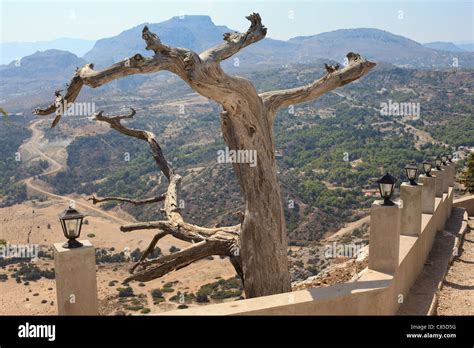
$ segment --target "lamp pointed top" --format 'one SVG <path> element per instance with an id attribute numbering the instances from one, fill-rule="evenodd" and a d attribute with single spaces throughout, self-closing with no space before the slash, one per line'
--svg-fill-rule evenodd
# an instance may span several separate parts
<path id="1" fill-rule="evenodd" d="M 395 184 L 395 178 L 387 172 L 387 173 L 378 180 L 377 179 L 377 183 L 382 184 Z"/>
<path id="2" fill-rule="evenodd" d="M 66 220 L 73 219 L 84 218 L 84 215 L 82 214 L 78 211 L 70 206 L 68 208 L 64 210 L 60 215 L 59 213 L 59 218 Z"/>

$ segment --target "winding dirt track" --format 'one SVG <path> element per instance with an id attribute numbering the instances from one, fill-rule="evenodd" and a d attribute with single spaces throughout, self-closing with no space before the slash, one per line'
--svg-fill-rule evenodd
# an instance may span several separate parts
<path id="1" fill-rule="evenodd" d="M 52 175 L 65 169 L 65 167 L 57 161 L 44 153 L 40 148 L 40 142 L 44 135 L 42 131 L 38 127 L 42 120 L 34 122 L 28 127 L 32 132 L 32 136 L 21 147 L 26 150 L 35 158 L 39 157 L 44 160 L 48 161 L 49 167 L 41 175 Z M 86 210 L 95 212 L 102 216 L 112 220 L 123 225 L 133 222 L 118 217 L 104 211 L 92 205 L 85 200 L 81 201 L 67 196 L 61 196 L 48 191 L 45 189 L 37 185 L 33 176 L 23 180 L 23 181 L 30 190 L 35 191 L 52 198 L 63 200 L 69 202 L 74 201 L 76 205 Z"/>

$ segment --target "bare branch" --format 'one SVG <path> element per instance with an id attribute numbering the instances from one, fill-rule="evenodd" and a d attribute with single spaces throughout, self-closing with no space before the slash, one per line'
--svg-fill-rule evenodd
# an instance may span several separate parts
<path id="1" fill-rule="evenodd" d="M 206 257 L 214 255 L 228 255 L 230 244 L 227 244 L 214 241 L 202 241 L 176 253 L 163 256 L 155 260 L 143 262 L 141 266 L 143 269 L 123 281 L 126 283 L 134 280 L 143 282 L 158 278 L 172 271 L 177 270 Z"/>
<path id="2" fill-rule="evenodd" d="M 131 203 L 135 205 L 139 205 L 152 203 L 164 201 L 166 196 L 167 195 L 163 195 L 155 197 L 145 199 L 141 199 L 137 200 L 133 199 L 118 197 L 109 197 L 99 198 L 94 195 L 93 195 L 87 199 L 90 200 L 95 204 L 110 201 L 119 201 L 124 202 Z"/>
<path id="3" fill-rule="evenodd" d="M 260 95 L 273 118 L 279 108 L 285 107 L 296 104 L 310 101 L 332 90 L 345 85 L 353 81 L 358 79 L 368 73 L 376 64 L 366 60 L 359 55 L 351 52 L 347 56 L 349 63 L 345 68 L 340 69 L 336 66 L 330 66 L 326 65 L 327 74 L 309 85 L 290 89 L 273 91 L 262 93 Z"/>
<path id="4" fill-rule="evenodd" d="M 253 43 L 261 40 L 266 36 L 267 30 L 262 24 L 260 15 L 257 13 L 253 13 L 246 17 L 251 23 L 249 28 L 246 33 L 239 33 L 237 32 L 224 34 L 224 43 L 203 52 L 200 55 L 201 60 L 206 61 L 211 60 L 217 62 L 227 59 L 245 47 Z"/>
<path id="5" fill-rule="evenodd" d="M 129 232 L 137 230 L 156 229 L 158 229 L 166 231 L 170 231 L 173 227 L 169 221 L 161 220 L 160 221 L 156 221 L 140 222 L 121 226 L 120 229 L 123 232 Z"/>
<path id="6" fill-rule="evenodd" d="M 164 200 L 163 212 L 165 213 L 167 220 L 142 222 L 121 226 L 121 232 L 128 232 L 136 230 L 151 229 L 156 229 L 160 231 L 154 238 L 138 263 L 134 265 L 130 271 L 132 272 L 139 266 L 143 266 L 148 263 L 144 260 L 154 249 L 159 239 L 168 234 L 173 236 L 178 239 L 189 242 L 196 243 L 206 242 L 209 245 L 213 245 L 213 250 L 234 250 L 227 247 L 231 244 L 236 249 L 240 235 L 240 225 L 228 227 L 209 229 L 184 222 L 178 203 L 178 193 L 181 180 L 181 176 L 175 173 L 168 165 L 154 134 L 148 131 L 133 129 L 125 126 L 120 122 L 124 119 L 131 119 L 135 114 L 134 108 L 129 115 L 104 116 L 102 111 L 95 114 L 95 119 L 101 121 L 108 123 L 112 128 L 123 134 L 137 138 L 146 141 L 149 145 L 152 151 L 153 156 L 160 168 L 167 177 L 169 182 L 166 194 L 161 196 L 138 201 L 125 198 L 117 197 L 98 198 L 94 196 L 91 197 L 94 203 L 109 200 L 116 200 L 138 204 L 149 203 Z M 180 260 L 179 265 L 168 268 L 170 265 L 159 269 L 173 269 L 182 267 L 194 261 L 190 260 Z M 234 257 L 233 264 L 237 272 L 241 271 L 240 259 Z M 160 272 L 153 273 L 156 277 L 160 276 Z M 189 255 L 193 257 L 194 253 Z"/>
<path id="7" fill-rule="evenodd" d="M 155 229 L 163 230 L 181 240 L 192 242 L 202 241 L 213 236 L 216 238 L 227 239 L 238 238 L 240 234 L 240 225 L 222 227 L 208 228 L 195 225 L 183 221 L 178 223 L 167 220 L 159 220 L 157 221 L 153 221 L 141 222 L 124 225 L 120 228 L 122 232 L 129 232 L 138 230 Z"/>
<path id="8" fill-rule="evenodd" d="M 147 45 L 146 48 L 147 50 L 151 50 L 155 52 L 155 56 L 160 55 L 168 58 L 172 62 L 175 67 L 174 72 L 181 76 L 186 75 L 193 70 L 196 65 L 200 63 L 200 59 L 198 55 L 190 49 L 180 48 L 173 48 L 169 46 L 163 44 L 157 35 L 151 32 L 147 26 L 145 26 L 142 31 L 142 37 L 145 41 Z"/>
<path id="9" fill-rule="evenodd" d="M 68 87 L 64 98 L 59 99 L 57 94 L 54 102 L 46 108 L 37 108 L 32 112 L 37 115 L 48 115 L 54 112 L 60 112 L 65 110 L 60 110 L 60 105 L 68 105 L 75 102 L 83 86 L 86 85 L 95 88 L 122 77 L 131 75 L 156 72 L 162 70 L 172 70 L 169 60 L 160 56 L 152 58 L 146 58 L 138 54 L 133 56 L 100 71 L 93 70 L 93 64 L 86 64 L 83 68 L 77 69 Z"/>
<path id="10" fill-rule="evenodd" d="M 129 75 L 155 73 L 162 70 L 166 70 L 176 74 L 185 80 L 188 80 L 190 73 L 196 64 L 200 63 L 199 56 L 194 52 L 190 50 L 181 48 L 172 48 L 162 44 L 157 35 L 153 33 L 145 26 L 143 30 L 142 35 L 147 45 L 147 49 L 155 51 L 155 55 L 151 58 L 137 54 L 100 71 L 93 70 L 94 64 L 87 64 L 76 71 L 67 87 L 66 95 L 63 97 L 57 94 L 54 102 L 45 108 L 35 108 L 32 113 L 41 116 L 51 114 L 56 111 L 57 116 L 52 126 L 53 128 L 59 122 L 64 110 L 60 105 L 68 105 L 75 102 L 81 90 L 84 85 L 94 88 L 101 86 L 112 81 Z"/>
<path id="11" fill-rule="evenodd" d="M 168 233 L 164 231 L 161 231 L 156 234 L 147 248 L 143 253 L 139 261 L 130 269 L 130 273 L 133 273 L 135 269 L 139 266 L 141 266 L 148 256 L 149 255 L 153 252 L 158 241 L 162 238 L 168 234 Z"/>
<path id="12" fill-rule="evenodd" d="M 148 26 L 145 26 L 142 31 L 142 37 L 145 41 L 146 43 L 146 48 L 147 50 L 151 50 L 155 52 L 155 54 L 164 54 L 169 55 L 170 50 L 172 49 L 168 46 L 163 44 L 157 35 L 149 30 Z"/>
<path id="13" fill-rule="evenodd" d="M 162 150 L 157 141 L 155 136 L 152 132 L 130 128 L 122 125 L 121 120 L 124 119 L 130 119 L 135 115 L 135 111 L 132 107 L 132 111 L 130 115 L 123 116 L 119 116 L 107 117 L 103 115 L 103 111 L 94 114 L 96 120 L 108 123 L 112 128 L 118 131 L 123 134 L 137 138 L 146 141 L 149 145 L 156 163 L 166 177 L 170 180 L 170 177 L 172 169 L 169 166 L 163 154 Z"/>

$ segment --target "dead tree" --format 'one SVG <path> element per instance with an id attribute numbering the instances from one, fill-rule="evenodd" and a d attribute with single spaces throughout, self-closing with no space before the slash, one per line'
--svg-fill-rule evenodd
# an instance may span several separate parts
<path id="1" fill-rule="evenodd" d="M 142 260 L 139 271 L 131 276 L 130 280 L 149 280 L 213 254 L 229 256 L 236 269 L 243 279 L 246 297 L 254 297 L 291 291 L 290 277 L 287 256 L 287 237 L 275 159 L 275 144 L 273 130 L 273 122 L 278 110 L 295 104 L 310 101 L 334 89 L 345 85 L 365 75 L 375 64 L 352 52 L 347 55 L 348 63 L 344 68 L 329 65 L 324 76 L 308 85 L 296 88 L 259 93 L 250 81 L 241 77 L 227 75 L 221 68 L 221 62 L 237 53 L 243 48 L 264 38 L 267 31 L 262 24 L 259 14 L 253 13 L 246 18 L 252 23 L 246 33 L 224 33 L 224 42 L 199 54 L 188 49 L 167 46 L 145 26 L 142 33 L 147 49 L 154 52 L 153 57 L 145 57 L 139 54 L 99 71 L 93 70 L 93 63 L 76 70 L 64 96 L 57 95 L 55 101 L 48 107 L 35 109 L 34 114 L 41 115 L 58 114 L 52 126 L 57 124 L 61 116 L 58 106 L 64 100 L 70 103 L 75 101 L 84 85 L 95 88 L 117 79 L 130 75 L 153 73 L 164 70 L 174 73 L 189 85 L 196 92 L 222 105 L 221 126 L 224 139 L 230 150 L 257 150 L 257 166 L 241 163 L 232 164 L 244 197 L 245 205 L 244 219 L 240 226 L 212 229 L 195 226 L 184 222 L 176 204 L 176 199 L 180 178 L 166 162 L 154 135 L 149 132 L 130 129 L 122 125 L 121 120 L 127 117 L 121 116 L 108 118 L 99 113 L 96 118 L 109 124 L 121 133 L 147 141 L 152 149 L 156 162 L 170 182 L 164 198 L 164 211 L 168 220 L 139 223 L 122 227 L 123 232 L 141 229 L 159 230 L 148 250 L 153 249 L 159 239 L 168 233 L 182 240 L 194 242 L 190 247 L 174 254 L 165 256 L 153 261 Z"/>

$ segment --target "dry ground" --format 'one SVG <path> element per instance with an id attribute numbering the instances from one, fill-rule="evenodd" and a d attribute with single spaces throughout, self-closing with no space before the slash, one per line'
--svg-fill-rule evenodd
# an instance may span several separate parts
<path id="1" fill-rule="evenodd" d="M 46 246 L 65 241 L 56 215 L 66 208 L 63 200 L 49 200 L 45 202 L 31 202 L 0 209 L 0 238 L 5 240 L 12 244 L 37 244 Z M 165 294 L 165 298 L 171 297 L 178 291 L 196 292 L 200 286 L 206 283 L 215 281 L 218 276 L 226 279 L 234 276 L 235 272 L 229 261 L 215 256 L 213 260 L 202 260 L 178 271 L 169 274 L 160 279 L 145 283 L 143 287 L 134 282 L 130 284 L 136 295 L 145 294 L 144 305 L 154 312 L 159 312 L 176 308 L 175 304 L 162 304 L 154 306 L 151 300 L 150 293 L 152 289 L 161 288 L 164 283 L 171 281 L 180 281 L 174 286 L 175 292 Z M 0 314 L 20 315 L 49 314 L 56 314 L 56 297 L 54 280 L 41 279 L 26 286 L 15 282 L 15 278 L 10 278 L 5 282 L 0 282 Z M 138 247 L 143 251 L 153 237 L 153 231 L 139 231 L 127 233 L 120 232 L 118 223 L 95 214 L 87 217 L 89 224 L 83 226 L 82 238 L 89 239 L 96 248 L 109 248 L 114 247 L 116 252 L 120 252 L 127 247 L 133 250 Z M 114 314 L 117 310 L 117 288 L 122 286 L 119 282 L 126 277 L 131 263 L 99 265 L 97 269 L 99 296 L 102 313 L 107 314 Z M 158 245 L 164 253 L 168 253 L 169 248 L 173 245 L 180 248 L 185 248 L 189 244 L 168 236 L 159 241 Z M 54 267 L 54 262 L 39 260 L 38 265 L 41 269 Z M 0 269 L 0 273 L 12 274 L 8 270 L 13 266 L 7 266 L 5 270 Z M 111 280 L 120 281 L 114 286 L 108 286 Z M 96 237 L 86 237 L 93 233 Z M 46 305 L 40 302 L 47 299 Z M 47 228 L 50 223 L 52 228 Z"/>

